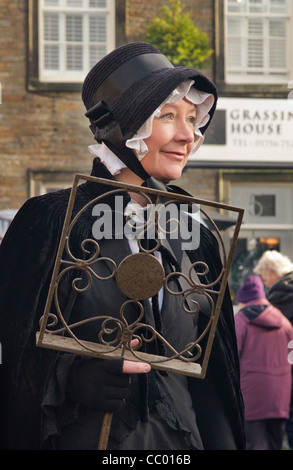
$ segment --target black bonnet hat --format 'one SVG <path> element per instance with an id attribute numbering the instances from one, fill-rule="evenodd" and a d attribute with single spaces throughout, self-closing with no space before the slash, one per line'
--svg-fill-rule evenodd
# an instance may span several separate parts
<path id="1" fill-rule="evenodd" d="M 119 158 L 129 168 L 145 180 L 149 177 L 138 160 L 134 155 L 133 151 L 125 146 L 125 142 L 133 136 L 149 117 L 180 83 L 191 78 L 195 82 L 193 86 L 200 91 L 213 94 L 215 98 L 214 103 L 209 112 L 210 120 L 200 129 L 203 135 L 208 126 L 215 111 L 217 99 L 217 91 L 215 85 L 205 76 L 197 70 L 187 67 L 174 67 L 169 61 L 157 48 L 150 44 L 142 42 L 136 42 L 123 45 L 117 48 L 105 56 L 90 70 L 85 79 L 82 90 L 82 98 L 87 110 L 86 115 L 91 121 L 90 127 L 98 142 L 104 142 Z"/>

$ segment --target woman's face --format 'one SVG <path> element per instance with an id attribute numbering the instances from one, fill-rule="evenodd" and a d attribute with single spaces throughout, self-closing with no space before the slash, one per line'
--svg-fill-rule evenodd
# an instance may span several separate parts
<path id="1" fill-rule="evenodd" d="M 279 277 L 276 271 L 275 270 L 271 270 L 263 269 L 260 273 L 262 279 L 265 286 L 265 287 L 269 288 L 273 286 L 279 279 Z"/>
<path id="2" fill-rule="evenodd" d="M 195 138 L 194 131 L 194 124 L 196 117 L 196 106 L 184 98 L 177 102 L 164 105 L 159 116 L 154 118 L 153 123 L 152 135 L 144 140 L 149 150 L 146 156 L 142 159 L 141 163 L 148 174 L 162 181 L 176 180 L 180 177 L 194 143 Z"/>

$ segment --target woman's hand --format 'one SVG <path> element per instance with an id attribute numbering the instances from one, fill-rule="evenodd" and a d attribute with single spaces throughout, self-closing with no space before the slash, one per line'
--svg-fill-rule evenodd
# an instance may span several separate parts
<path id="1" fill-rule="evenodd" d="M 83 406 L 99 411 L 106 412 L 116 412 L 120 411 L 130 393 L 131 379 L 130 381 L 131 374 L 136 374 L 147 373 L 152 369 L 148 363 L 125 360 L 123 358 L 117 359 L 108 359 L 84 358 L 78 357 L 74 363 L 70 371 L 67 388 L 67 398 L 72 401 L 79 403 Z M 133 340 L 130 346 L 134 347 L 137 340 Z"/>
<path id="2" fill-rule="evenodd" d="M 151 366 L 150 365 L 146 363 L 124 360 L 123 367 L 123 373 L 132 374 L 142 373 L 146 373 L 150 371 L 151 370 Z"/>
<path id="3" fill-rule="evenodd" d="M 147 363 L 124 360 L 123 367 L 123 373 L 131 374 L 140 373 L 146 373 L 150 371 L 151 370 L 151 366 Z M 131 347 L 134 348 L 138 345 L 138 341 L 139 340 L 135 339 L 131 341 Z"/>

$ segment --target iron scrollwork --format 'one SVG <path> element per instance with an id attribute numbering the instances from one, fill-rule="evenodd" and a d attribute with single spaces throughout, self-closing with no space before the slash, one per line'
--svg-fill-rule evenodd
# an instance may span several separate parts
<path id="1" fill-rule="evenodd" d="M 185 196 L 173 194 L 170 200 L 170 194 L 159 190 L 138 187 L 82 175 L 76 175 L 73 185 L 45 309 L 37 336 L 37 346 L 73 352 L 102 358 L 123 357 L 133 360 L 149 362 L 153 368 L 168 370 L 178 373 L 204 378 L 216 326 L 243 215 L 242 209 Z M 71 235 L 76 223 L 84 213 L 105 198 L 130 191 L 138 193 L 151 209 L 147 215 L 139 220 L 135 227 L 138 251 L 124 258 L 118 266 L 113 259 L 101 255 L 100 243 L 91 237 L 81 241 L 79 257 L 74 253 L 70 243 Z M 222 251 L 222 261 L 223 267 L 218 277 L 208 284 L 201 282 L 209 271 L 209 266 L 202 261 L 193 262 L 185 273 L 183 270 L 166 274 L 161 263 L 154 255 L 159 249 L 166 235 L 170 236 L 177 231 L 181 221 L 170 218 L 166 227 L 160 223 L 160 212 L 173 203 L 196 204 L 199 209 L 198 213 L 207 218 L 213 226 Z M 197 315 L 201 308 L 199 297 L 205 298 L 210 308 L 208 325 L 198 338 L 178 351 L 152 326 L 144 322 L 144 306 L 143 301 L 158 293 L 162 289 L 172 295 L 181 297 L 182 314 Z M 69 325 L 63 314 L 59 299 L 59 292 L 62 281 L 66 275 L 72 275 L 71 287 L 78 295 L 87 292 L 91 287 L 93 282 L 105 282 L 114 278 L 119 288 L 126 298 L 120 307 L 119 315 L 115 317 L 105 314 L 98 315 Z M 228 256 L 220 231 L 207 212 L 200 208 L 204 205 L 237 212 L 238 216 Z M 101 184 L 113 185 L 114 189 L 100 195 L 86 204 L 74 217 L 72 216 L 77 187 L 80 180 L 89 180 Z M 98 321 L 97 343 L 82 340 L 75 334 L 76 328 L 90 322 L 94 326 Z M 142 344 L 160 340 L 168 352 L 165 356 L 152 355 L 142 352 Z M 136 320 L 129 321 L 125 312 L 129 305 L 137 311 Z M 201 365 L 197 362 L 203 353 L 200 343 L 205 336 L 209 337 Z M 152 230 L 154 242 L 151 247 L 144 243 L 146 232 Z M 174 279 L 183 281 L 179 290 L 173 290 L 171 284 Z M 100 275 L 98 268 L 103 263 L 107 264 L 108 274 Z M 133 228 L 133 219 L 130 215 L 125 219 L 129 229 Z M 193 300 L 193 294 L 197 294 L 197 298 Z M 55 311 L 51 311 L 53 303 Z"/>

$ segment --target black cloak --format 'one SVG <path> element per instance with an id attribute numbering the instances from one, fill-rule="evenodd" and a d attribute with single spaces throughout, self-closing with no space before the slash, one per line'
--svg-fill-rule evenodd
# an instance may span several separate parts
<path id="1" fill-rule="evenodd" d="M 29 199 L 18 212 L 8 230 L 0 247 L 0 340 L 2 349 L 0 409 L 0 448 L 5 449 L 40 449 L 42 420 L 41 406 L 58 352 L 36 347 L 36 333 L 39 329 L 39 320 L 43 314 L 70 193 L 70 188 Z M 221 425 L 223 414 L 228 422 L 237 448 L 244 449 L 243 414 L 243 404 L 240 388 L 239 369 L 233 312 L 228 287 L 224 299 L 205 380 L 192 380 L 191 393 L 195 392 L 197 398 L 194 406 L 199 427 L 205 448 L 221 448 L 221 439 L 226 430 Z M 221 263 L 218 251 L 218 244 L 209 230 L 202 226 L 201 243 L 198 249 L 189 253 L 190 260 L 204 259 L 216 275 L 221 269 Z M 78 187 L 76 201 L 76 211 L 80 210 L 86 203 L 98 195 L 100 191 L 105 191 L 105 186 L 88 181 Z M 83 220 L 76 229 L 74 236 L 76 247 L 91 233 L 92 221 Z M 95 158 L 92 175 L 110 179 L 113 178 L 99 160 Z M 64 303 L 69 318 L 75 299 L 72 289 L 68 289 Z M 214 388 L 221 398 L 223 406 L 218 408 L 215 398 Z M 175 191 L 171 187 L 167 187 L 168 192 Z"/>

